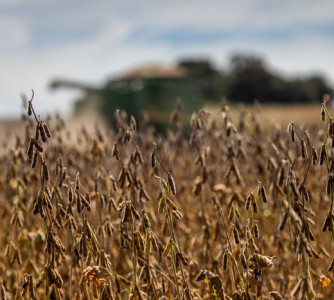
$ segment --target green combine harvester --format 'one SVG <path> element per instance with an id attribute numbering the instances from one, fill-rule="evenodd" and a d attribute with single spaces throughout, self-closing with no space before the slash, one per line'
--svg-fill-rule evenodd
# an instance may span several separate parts
<path id="1" fill-rule="evenodd" d="M 149 121 L 159 127 L 166 125 L 169 121 L 169 117 L 176 104 L 177 99 L 182 99 L 182 108 L 180 118 L 183 123 L 188 122 L 192 113 L 199 110 L 204 105 L 202 94 L 195 81 L 186 76 L 186 72 L 183 67 L 164 68 L 155 66 L 146 68 L 137 69 L 118 78 L 110 81 L 102 87 L 98 88 L 87 85 L 69 81 L 62 80 L 54 81 L 51 85 L 52 88 L 69 88 L 82 90 L 84 93 L 84 97 L 76 102 L 75 107 L 75 114 L 79 114 L 93 109 L 101 113 L 110 124 L 112 124 L 115 110 L 119 109 L 126 112 L 128 116 L 133 115 L 138 121 L 142 118 L 144 111 L 149 118 Z"/>

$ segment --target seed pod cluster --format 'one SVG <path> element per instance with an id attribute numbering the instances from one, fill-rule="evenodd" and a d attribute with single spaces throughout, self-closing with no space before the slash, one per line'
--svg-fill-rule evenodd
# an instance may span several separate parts
<path id="1" fill-rule="evenodd" d="M 167 183 L 169 186 L 172 194 L 175 195 L 176 193 L 176 187 L 174 179 L 172 175 L 170 174 L 172 173 L 168 173 L 168 179 Z"/>
<path id="2" fill-rule="evenodd" d="M 288 127 L 288 130 L 290 134 L 291 141 L 294 142 L 295 142 L 295 134 L 294 123 L 290 123 Z"/>
<path id="3" fill-rule="evenodd" d="M 267 199 L 266 191 L 262 183 L 261 182 L 258 189 L 258 193 L 264 203 L 267 203 L 268 200 Z"/>
<path id="4" fill-rule="evenodd" d="M 333 236 L 334 154 L 333 121 L 324 103 L 325 124 L 318 124 L 305 130 L 296 122 L 289 125 L 288 133 L 279 123 L 274 127 L 267 123 L 266 108 L 240 108 L 240 121 L 234 122 L 234 114 L 224 102 L 221 116 L 204 110 L 193 114 L 190 128 L 182 128 L 183 112 L 176 108 L 171 115 L 172 126 L 160 135 L 145 116 L 138 127 L 134 118 L 118 110 L 116 117 L 117 129 L 88 123 L 80 129 L 66 123 L 60 116 L 42 119 L 35 114 L 35 104 L 30 100 L 27 104 L 30 116 L 26 117 L 24 133 L 2 144 L 0 159 L 0 197 L 4 200 L 0 208 L 3 222 L 0 249 L 5 257 L 0 260 L 1 282 L 1 298 L 26 299 L 120 299 L 126 297 L 130 299 L 193 299 L 197 298 L 242 299 L 264 298 L 279 299 L 283 296 L 295 299 L 332 299 L 331 281 L 334 271 L 331 250 Z M 46 124 L 52 125 L 52 137 Z M 295 284 L 289 279 L 299 277 Z"/>
<path id="5" fill-rule="evenodd" d="M 150 160 L 151 166 L 153 169 L 156 168 L 156 159 L 155 152 L 153 151 L 150 156 Z"/>

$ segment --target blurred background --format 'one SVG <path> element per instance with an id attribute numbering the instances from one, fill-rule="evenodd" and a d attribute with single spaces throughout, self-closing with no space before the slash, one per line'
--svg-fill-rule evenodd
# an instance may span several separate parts
<path id="1" fill-rule="evenodd" d="M 199 1 L 178 1 L 144 0 L 138 1 L 80 0 L 0 0 L 0 119 L 17 119 L 23 113 L 21 92 L 29 98 L 31 89 L 35 89 L 38 112 L 42 114 L 58 112 L 65 117 L 101 111 L 108 118 L 116 107 L 121 107 L 137 117 L 145 108 L 154 122 L 165 122 L 178 97 L 182 99 L 184 111 L 189 114 L 204 105 L 219 109 L 222 99 L 227 99 L 232 105 L 241 103 L 250 104 L 257 101 L 264 105 L 269 104 L 284 117 L 287 105 L 306 105 L 320 109 L 320 102 L 324 94 L 331 98 L 334 85 L 334 2 L 321 0 L 281 1 L 219 1 L 215 0 Z"/>

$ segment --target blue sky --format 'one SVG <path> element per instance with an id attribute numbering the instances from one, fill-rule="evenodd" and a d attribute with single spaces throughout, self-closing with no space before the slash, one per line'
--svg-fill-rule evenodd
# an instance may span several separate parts
<path id="1" fill-rule="evenodd" d="M 205 0 L 179 1 L 143 0 L 139 1 L 81 0 L 0 0 L 0 117 L 14 117 L 20 114 L 21 92 L 29 93 L 31 88 L 35 89 L 38 108 L 42 113 L 57 111 L 70 114 L 73 100 L 81 94 L 74 91 L 49 91 L 48 83 L 55 78 L 69 78 L 100 85 L 109 77 L 136 66 L 148 63 L 172 64 L 182 57 L 207 57 L 224 69 L 228 66 L 229 59 L 234 52 L 254 53 L 263 56 L 271 68 L 287 76 L 299 74 L 323 73 L 333 85 L 334 83 L 334 1 L 323 1 L 249 0 L 239 1 Z"/>

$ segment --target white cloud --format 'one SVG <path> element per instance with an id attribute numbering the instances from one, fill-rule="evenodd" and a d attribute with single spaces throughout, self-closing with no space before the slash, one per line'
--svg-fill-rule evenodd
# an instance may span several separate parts
<path id="1" fill-rule="evenodd" d="M 19 49 L 23 47 L 28 43 L 30 34 L 29 28 L 26 25 L 26 23 L 19 19 L 14 19 L 6 17 L 2 17 L 0 23 L 0 42 L 1 40 L 0 54 L 6 54 L 14 49 Z"/>

